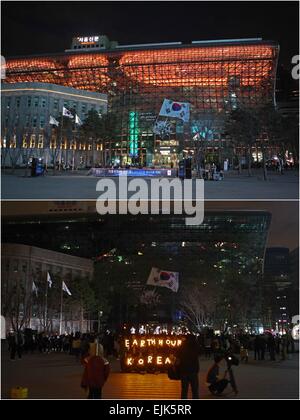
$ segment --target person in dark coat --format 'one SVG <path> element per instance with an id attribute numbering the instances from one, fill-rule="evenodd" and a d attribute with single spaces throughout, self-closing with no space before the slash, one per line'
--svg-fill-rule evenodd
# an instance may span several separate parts
<path id="1" fill-rule="evenodd" d="M 267 344 L 270 356 L 270 360 L 273 361 L 277 360 L 276 359 L 275 355 L 276 353 L 276 344 L 274 336 L 270 334 L 268 338 Z"/>
<path id="2" fill-rule="evenodd" d="M 31 176 L 34 177 L 36 176 L 36 174 L 37 160 L 34 156 L 32 159 L 31 166 Z"/>
<path id="3" fill-rule="evenodd" d="M 192 392 L 192 399 L 199 399 L 199 382 L 198 378 L 199 368 L 199 353 L 200 353 L 196 338 L 194 335 L 188 335 L 186 339 L 178 351 L 177 356 L 177 360 L 178 368 L 181 380 L 181 399 L 187 399 L 189 385 L 191 386 Z"/>
<path id="4" fill-rule="evenodd" d="M 214 355 L 214 364 L 208 369 L 206 380 L 209 385 L 209 391 L 214 395 L 221 395 L 227 386 L 229 382 L 229 381 L 226 377 L 220 378 L 219 374 L 220 370 L 219 363 L 222 361 L 223 357 L 218 355 Z"/>

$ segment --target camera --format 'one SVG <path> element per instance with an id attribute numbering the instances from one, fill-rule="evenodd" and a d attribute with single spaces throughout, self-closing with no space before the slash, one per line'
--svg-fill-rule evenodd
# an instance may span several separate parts
<path id="1" fill-rule="evenodd" d="M 230 353 L 229 355 L 228 353 L 224 355 L 224 358 L 226 361 L 229 369 L 232 366 L 238 366 L 239 364 L 239 359 L 237 357 Z"/>

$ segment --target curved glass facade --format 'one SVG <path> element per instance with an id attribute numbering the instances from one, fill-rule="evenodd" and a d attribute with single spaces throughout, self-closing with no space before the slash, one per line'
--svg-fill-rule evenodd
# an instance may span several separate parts
<path id="1" fill-rule="evenodd" d="M 113 149 L 113 154 L 122 163 L 131 162 L 136 159 L 143 164 L 157 164 L 155 154 L 161 155 L 161 163 L 178 164 L 177 154 L 185 147 L 189 147 L 192 135 L 202 127 L 211 129 L 211 147 L 218 146 L 221 139 L 223 114 L 237 107 L 238 103 L 253 106 L 274 102 L 276 70 L 279 47 L 275 42 L 258 40 L 250 41 L 237 40 L 229 42 L 193 43 L 189 45 L 159 46 L 120 46 L 110 50 L 70 52 L 50 56 L 7 59 L 7 83 L 25 82 L 39 82 L 70 86 L 74 88 L 104 93 L 108 95 L 109 108 L 118 115 L 118 135 L 106 146 Z M 166 138 L 153 134 L 153 127 L 164 98 L 191 103 L 191 118 L 188 124 L 173 120 L 173 133 Z M 136 120 L 133 131 L 132 114 Z"/>

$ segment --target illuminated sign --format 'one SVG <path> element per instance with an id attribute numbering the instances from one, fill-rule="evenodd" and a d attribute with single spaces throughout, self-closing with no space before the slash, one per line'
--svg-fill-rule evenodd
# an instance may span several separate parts
<path id="1" fill-rule="evenodd" d="M 91 173 L 93 176 L 102 177 L 108 176 L 109 177 L 118 177 L 122 176 L 133 177 L 177 177 L 177 169 L 148 169 L 150 168 L 138 169 L 134 168 L 130 169 L 119 169 L 97 168 L 92 168 Z"/>
<path id="2" fill-rule="evenodd" d="M 78 42 L 79 41 L 82 44 L 88 44 L 95 43 L 99 41 L 99 36 L 86 36 L 82 37 L 78 37 L 76 38 Z"/>
<path id="3" fill-rule="evenodd" d="M 139 135 L 138 122 L 138 115 L 137 113 L 133 111 L 129 113 L 129 135 L 130 155 L 133 156 L 137 156 L 138 154 L 138 139 Z"/>
<path id="4" fill-rule="evenodd" d="M 157 370 L 163 370 L 174 363 L 177 349 L 182 345 L 184 338 L 181 336 L 169 336 L 143 335 L 141 336 L 126 337 L 123 341 L 123 354 L 121 362 L 122 369 L 126 371 L 143 370 L 150 370 L 154 368 Z"/>

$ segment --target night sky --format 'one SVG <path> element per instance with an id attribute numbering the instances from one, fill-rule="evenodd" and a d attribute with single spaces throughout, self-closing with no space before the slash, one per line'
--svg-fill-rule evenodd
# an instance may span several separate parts
<path id="1" fill-rule="evenodd" d="M 279 42 L 281 48 L 280 57 L 281 63 L 288 65 L 292 56 L 298 54 L 298 42 L 299 14 L 297 1 L 267 2 L 260 1 L 252 2 L 168 2 L 104 2 L 100 1 L 92 2 L 7 2 L 3 1 L 2 6 L 2 55 L 7 56 L 61 52 L 70 47 L 72 37 L 80 35 L 96 35 L 105 34 L 112 40 L 117 40 L 121 44 L 181 41 L 187 43 L 193 40 L 201 40 L 258 37 Z"/>

